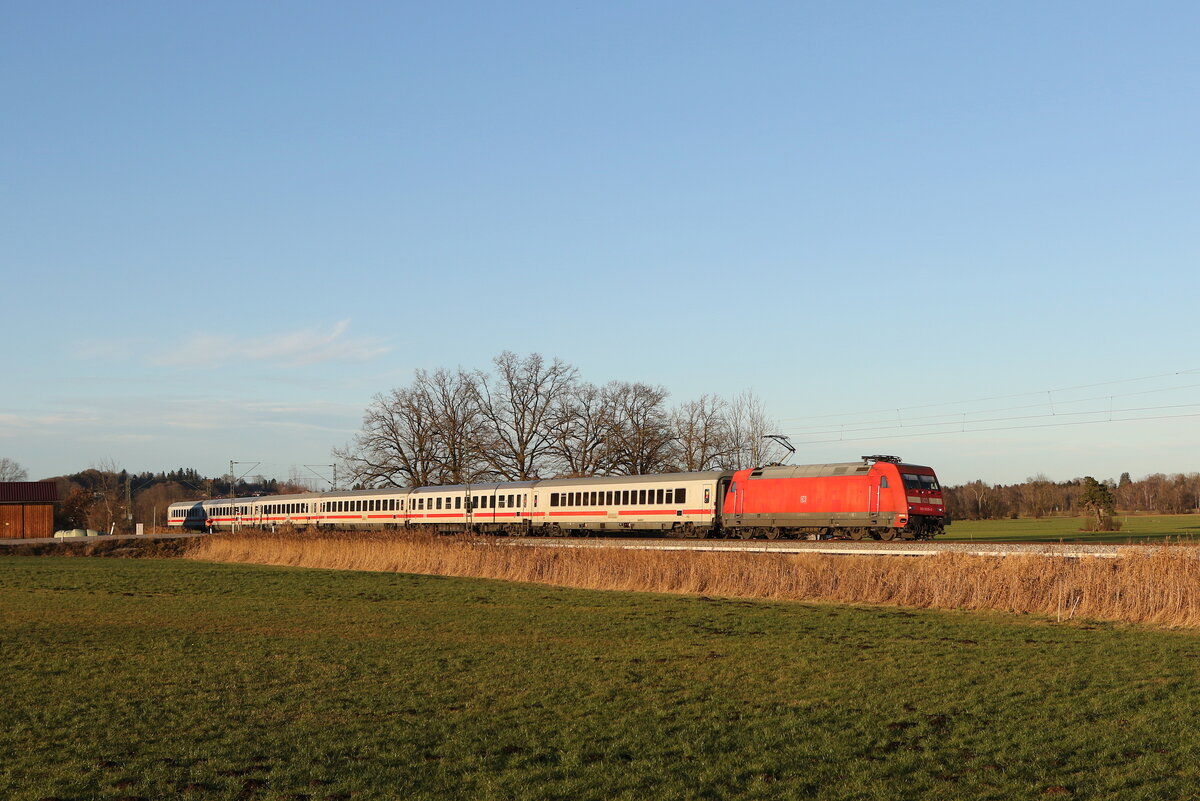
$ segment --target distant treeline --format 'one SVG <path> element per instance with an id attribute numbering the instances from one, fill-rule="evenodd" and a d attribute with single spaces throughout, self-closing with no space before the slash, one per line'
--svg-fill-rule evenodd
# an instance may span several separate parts
<path id="1" fill-rule="evenodd" d="M 953 519 L 987 519 L 1082 514 L 1079 499 L 1083 491 L 1083 478 L 1059 482 L 1051 481 L 1042 474 L 1013 485 L 989 484 L 979 480 L 960 486 L 945 487 L 946 506 Z M 1111 491 L 1118 511 L 1172 514 L 1192 513 L 1200 509 L 1200 473 L 1166 475 L 1158 472 L 1135 482 L 1127 471 L 1115 482 L 1108 480 L 1103 482 Z"/>

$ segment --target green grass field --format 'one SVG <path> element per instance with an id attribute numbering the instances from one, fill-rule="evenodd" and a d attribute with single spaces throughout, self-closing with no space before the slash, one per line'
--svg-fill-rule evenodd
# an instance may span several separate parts
<path id="1" fill-rule="evenodd" d="M 1119 532 L 1091 533 L 1079 530 L 1085 521 L 1079 517 L 1055 517 L 973 521 L 969 520 L 956 520 L 938 540 L 1018 541 L 1122 543 L 1133 542 L 1193 542 L 1200 538 L 1200 515 L 1117 515 L 1114 519 L 1122 524 Z"/>
<path id="2" fill-rule="evenodd" d="M 0 704 L 0 798 L 12 801 L 119 799 L 850 799 L 1193 798 L 1200 780 L 1200 636 L 1190 633 L 990 615 L 581 591 L 478 580 L 206 564 L 185 561 L 0 557 L 0 650 L 5 703 Z"/>

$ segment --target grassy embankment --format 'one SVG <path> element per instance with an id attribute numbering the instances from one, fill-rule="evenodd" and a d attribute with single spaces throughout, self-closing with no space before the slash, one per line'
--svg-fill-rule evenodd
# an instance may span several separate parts
<path id="1" fill-rule="evenodd" d="M 1037 542 L 1150 543 L 1177 543 L 1194 544 L 1200 534 L 1200 515 L 1116 515 L 1115 520 L 1121 524 L 1121 530 L 1116 532 L 1086 532 L 1080 530 L 1086 520 L 1081 517 L 1054 517 L 993 520 L 956 520 L 938 540 Z"/>
<path id="2" fill-rule="evenodd" d="M 1135 554 L 1115 559 L 1064 559 L 1041 556 L 992 557 L 951 554 L 915 558 L 680 551 L 635 551 L 605 548 L 578 549 L 515 547 L 504 539 L 385 534 L 326 533 L 299 535 L 247 534 L 207 537 L 197 541 L 193 555 L 198 559 L 291 566 L 490 578 L 589 589 L 718 595 L 724 597 L 898 605 L 908 607 L 998 611 L 1194 627 L 1200 626 L 1200 559 L 1193 548 L 1164 549 L 1150 555 Z"/>
<path id="3" fill-rule="evenodd" d="M 2 558 L 0 562 L 0 653 L 6 693 L 0 712 L 0 797 L 13 801 L 108 799 L 400 799 L 1038 799 L 1047 797 L 1150 799 L 1191 797 L 1200 779 L 1200 695 L 1196 692 L 1200 642 L 1194 633 L 990 615 L 586 591 L 481 580 L 170 561 Z"/>

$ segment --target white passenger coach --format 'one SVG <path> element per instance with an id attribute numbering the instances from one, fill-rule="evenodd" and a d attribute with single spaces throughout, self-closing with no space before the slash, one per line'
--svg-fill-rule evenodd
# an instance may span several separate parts
<path id="1" fill-rule="evenodd" d="M 400 488 L 206 500 L 171 504 L 168 513 L 168 526 L 197 530 L 230 530 L 246 526 L 271 530 L 284 525 L 303 530 L 312 528 L 353 530 L 402 528 L 449 533 L 468 531 L 516 535 L 554 535 L 607 530 L 673 531 L 677 536 L 700 536 L 715 524 L 719 480 L 726 475 L 718 471 L 658 475 L 568 479 L 411 488 Z"/>

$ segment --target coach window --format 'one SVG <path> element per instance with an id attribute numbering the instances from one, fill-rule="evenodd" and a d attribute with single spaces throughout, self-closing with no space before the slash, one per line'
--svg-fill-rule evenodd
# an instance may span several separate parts
<path id="1" fill-rule="evenodd" d="M 549 503 L 551 507 L 555 507 L 559 506 L 559 493 L 550 493 L 550 499 Z"/>
<path id="2" fill-rule="evenodd" d="M 656 492 L 656 504 L 664 504 L 664 489 L 659 488 Z"/>
<path id="3" fill-rule="evenodd" d="M 647 492 L 646 490 L 639 490 L 639 504 L 644 506 L 647 502 L 646 496 Z"/>
<path id="4" fill-rule="evenodd" d="M 665 492 L 665 504 L 672 504 L 675 502 L 673 498 L 673 490 L 668 488 Z"/>
<path id="5" fill-rule="evenodd" d="M 461 509 L 462 496 L 455 496 L 455 504 L 454 509 Z"/>
<path id="6" fill-rule="evenodd" d="M 498 508 L 505 508 L 505 496 L 501 494 L 498 498 Z"/>
<path id="7" fill-rule="evenodd" d="M 684 488 L 676 488 L 675 493 L 675 502 L 679 504 L 685 503 L 686 494 Z"/>

